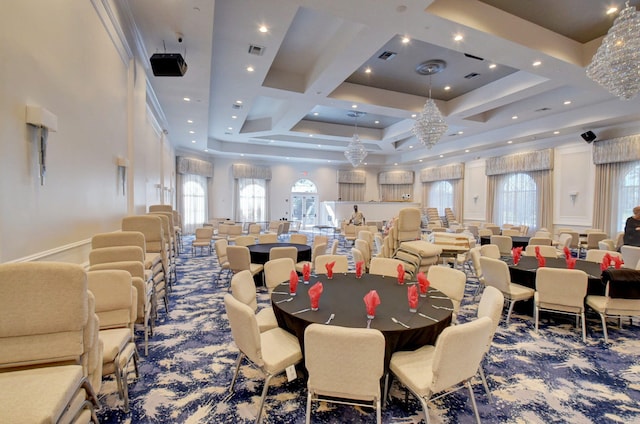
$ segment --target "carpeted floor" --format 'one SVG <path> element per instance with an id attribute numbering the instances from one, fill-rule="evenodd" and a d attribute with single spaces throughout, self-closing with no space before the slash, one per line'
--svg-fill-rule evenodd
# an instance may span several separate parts
<path id="1" fill-rule="evenodd" d="M 488 423 L 640 423 L 640 327 L 637 321 L 620 329 L 610 324 L 610 344 L 604 344 L 599 318 L 591 313 L 588 317 L 588 339 L 586 345 L 582 342 L 579 331 L 572 326 L 573 319 L 544 315 L 539 334 L 534 333 L 532 317 L 515 313 L 508 328 L 502 323 L 497 332 L 491 349 L 485 361 L 485 369 L 495 402 L 489 403 L 479 380 L 475 385 L 475 394 L 482 421 Z M 191 257 L 189 239 L 185 238 L 185 248 L 178 261 L 178 281 L 171 292 L 169 315 L 162 310 L 149 349 L 149 357 L 141 357 L 139 378 L 128 385 L 132 408 L 128 415 L 123 412 L 115 388 L 115 380 L 107 378 L 100 391 L 102 408 L 98 415 L 102 423 L 248 423 L 254 420 L 262 388 L 260 372 L 246 364 L 242 367 L 234 396 L 226 400 L 237 352 L 230 333 L 223 303 L 226 286 L 216 287 L 211 276 L 219 270 L 215 255 Z M 273 379 L 265 404 L 263 421 L 274 423 L 303 423 L 305 418 L 306 388 L 301 378 L 289 383 L 284 375 Z M 430 423 L 475 423 L 466 389 L 429 404 Z M 418 402 L 410 396 L 405 404 L 404 392 L 396 384 L 391 388 L 392 399 L 382 411 L 383 423 L 424 423 L 424 417 Z M 323 404 L 314 408 L 313 423 L 375 423 L 375 413 L 365 408 Z M 464 321 L 475 318 L 477 303 L 471 298 L 475 287 L 471 278 L 458 320 Z M 259 303 L 263 306 L 270 304 L 264 290 L 259 289 Z M 341 253 L 350 255 L 349 249 L 341 247 Z"/>

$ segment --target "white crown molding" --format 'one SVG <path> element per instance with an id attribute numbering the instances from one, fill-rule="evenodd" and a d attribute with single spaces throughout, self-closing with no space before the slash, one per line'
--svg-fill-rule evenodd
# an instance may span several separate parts
<path id="1" fill-rule="evenodd" d="M 129 62 L 134 56 L 118 18 L 111 1 L 107 0 L 90 0 L 96 12 L 113 43 L 113 44 L 125 66 L 129 66 Z"/>

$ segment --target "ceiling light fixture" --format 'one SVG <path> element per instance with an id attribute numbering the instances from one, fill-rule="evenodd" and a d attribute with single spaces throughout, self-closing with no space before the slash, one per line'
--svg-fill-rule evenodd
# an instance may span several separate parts
<path id="1" fill-rule="evenodd" d="M 454 41 L 461 41 L 463 40 L 463 36 L 460 34 L 456 34 L 454 37 Z"/>
<path id="2" fill-rule="evenodd" d="M 357 133 L 357 118 L 365 114 L 365 112 L 353 112 L 349 112 L 347 116 L 355 118 L 355 130 L 352 138 L 348 145 L 346 150 L 344 154 L 347 159 L 352 165 L 353 167 L 357 167 L 361 164 L 368 154 L 365 147 L 361 142 Z"/>
<path id="3" fill-rule="evenodd" d="M 624 8 L 615 20 L 587 68 L 586 73 L 589 78 L 623 100 L 629 100 L 636 96 L 640 90 L 640 17 L 635 6 L 630 6 L 627 0 Z"/>
<path id="4" fill-rule="evenodd" d="M 408 44 L 410 42 L 410 38 L 406 36 L 404 36 L 401 41 L 404 44 Z"/>
<path id="5" fill-rule="evenodd" d="M 421 143 L 429 149 L 433 147 L 442 137 L 447 130 L 448 126 L 445 121 L 435 102 L 431 97 L 431 76 L 442 71 L 446 66 L 446 62 L 441 60 L 431 60 L 419 64 L 416 68 L 416 72 L 421 75 L 425 75 L 429 76 L 429 96 L 422 111 L 417 117 L 412 131 Z"/>
<path id="6" fill-rule="evenodd" d="M 536 67 L 541 65 L 541 61 L 537 60 L 539 61 L 534 61 L 532 64 L 532 66 Z"/>
<path id="7" fill-rule="evenodd" d="M 263 33 L 267 33 L 268 31 L 268 27 L 264 26 L 266 25 L 261 25 L 258 30 L 259 30 L 259 32 Z"/>

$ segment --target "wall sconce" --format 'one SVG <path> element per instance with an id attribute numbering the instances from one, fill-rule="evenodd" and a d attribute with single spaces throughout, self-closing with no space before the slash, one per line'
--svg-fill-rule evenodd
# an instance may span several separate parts
<path id="1" fill-rule="evenodd" d="M 576 199 L 579 193 L 578 191 L 572 191 L 568 193 L 573 204 L 575 204 Z"/>
<path id="2" fill-rule="evenodd" d="M 119 181 L 122 187 L 122 192 L 123 196 L 125 195 L 126 181 L 126 177 L 127 169 L 129 166 L 129 160 L 126 158 L 122 157 L 118 157 L 117 159 L 118 175 Z"/>
<path id="3" fill-rule="evenodd" d="M 44 185 L 44 180 L 46 172 L 46 153 L 48 133 L 50 131 L 57 132 L 57 116 L 46 109 L 38 106 L 32 106 L 26 105 L 26 124 L 36 127 L 39 131 L 38 143 L 39 157 L 39 172 L 41 185 Z"/>

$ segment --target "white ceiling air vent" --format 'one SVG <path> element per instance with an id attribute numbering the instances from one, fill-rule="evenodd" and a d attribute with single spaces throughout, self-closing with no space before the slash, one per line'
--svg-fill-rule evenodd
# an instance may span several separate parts
<path id="1" fill-rule="evenodd" d="M 249 54 L 257 55 L 258 56 L 262 56 L 264 52 L 265 48 L 266 47 L 255 45 L 250 45 L 248 51 Z"/>
<path id="2" fill-rule="evenodd" d="M 397 54 L 397 53 L 389 51 L 385 51 L 379 55 L 378 58 L 387 61 L 393 59 Z"/>
<path id="3" fill-rule="evenodd" d="M 469 58 L 481 61 L 484 61 L 484 59 L 480 57 L 476 56 L 466 53 L 464 53 L 464 56 Z"/>
<path id="4" fill-rule="evenodd" d="M 542 112 L 549 111 L 552 109 L 548 107 L 542 107 L 544 108 L 536 109 L 535 112 Z"/>
<path id="5" fill-rule="evenodd" d="M 480 75 L 481 74 L 479 74 L 475 72 L 472 72 L 464 76 L 465 79 L 471 79 L 476 77 Z"/>
<path id="6" fill-rule="evenodd" d="M 238 110 L 242 109 L 242 105 L 240 104 L 235 103 L 233 104 L 232 105 L 232 109 Z"/>

